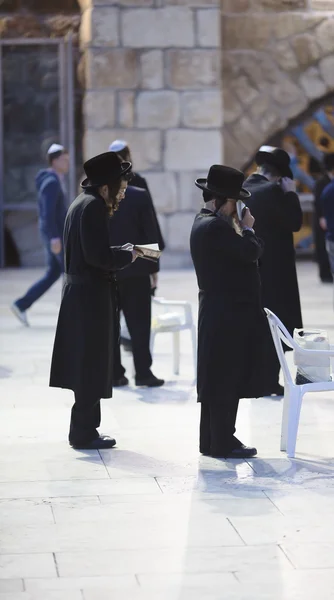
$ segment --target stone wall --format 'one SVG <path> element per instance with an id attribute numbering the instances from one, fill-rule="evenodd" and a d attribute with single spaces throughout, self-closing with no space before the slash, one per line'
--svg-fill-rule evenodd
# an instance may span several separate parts
<path id="1" fill-rule="evenodd" d="M 332 0 L 222 0 L 223 77 L 224 121 L 223 133 L 225 161 L 237 167 L 242 167 L 251 159 L 257 148 L 274 134 L 286 127 L 291 119 L 298 117 L 314 101 L 322 98 L 334 90 L 334 4 Z"/>
<path id="2" fill-rule="evenodd" d="M 194 185 L 195 177 L 207 172 L 210 164 L 222 161 L 222 115 L 220 13 L 219 0 L 111 0 L 81 0 L 82 9 L 81 42 L 86 92 L 84 108 L 85 130 L 85 158 L 107 150 L 113 138 L 127 139 L 133 154 L 134 168 L 147 177 L 167 244 L 168 264 L 189 264 L 189 234 L 194 215 L 201 203 L 201 194 Z"/>

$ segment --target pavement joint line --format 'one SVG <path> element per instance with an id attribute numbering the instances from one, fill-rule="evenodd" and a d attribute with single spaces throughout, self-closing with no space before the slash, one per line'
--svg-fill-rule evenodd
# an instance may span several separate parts
<path id="1" fill-rule="evenodd" d="M 267 494 L 265 490 L 262 490 L 262 492 L 264 495 L 272 504 L 282 516 L 286 516 L 285 515 L 279 508 L 275 503 Z"/>
<path id="2" fill-rule="evenodd" d="M 58 564 L 56 554 L 54 551 L 52 554 L 53 558 L 56 571 L 57 577 L 58 578 L 60 577 Z"/>
<path id="3" fill-rule="evenodd" d="M 297 570 L 297 568 L 283 548 L 279 542 L 277 545 L 280 550 L 286 558 L 293 568 L 295 570 Z"/>
<path id="4" fill-rule="evenodd" d="M 237 529 L 234 525 L 230 518 L 228 517 L 226 517 L 227 522 L 228 522 L 233 529 L 235 531 L 242 542 L 244 546 L 247 546 L 247 544 Z"/>

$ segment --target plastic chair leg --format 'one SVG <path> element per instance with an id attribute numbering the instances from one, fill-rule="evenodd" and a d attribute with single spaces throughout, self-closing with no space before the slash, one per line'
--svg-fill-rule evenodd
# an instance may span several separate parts
<path id="1" fill-rule="evenodd" d="M 173 368 L 174 374 L 179 375 L 180 359 L 180 332 L 178 331 L 173 333 Z"/>
<path id="2" fill-rule="evenodd" d="M 290 459 L 295 457 L 295 452 L 298 430 L 300 415 L 302 400 L 303 395 L 301 391 L 298 387 L 294 387 L 292 392 L 290 400 L 289 413 L 288 434 L 287 445 L 287 455 Z"/>
<path id="3" fill-rule="evenodd" d="M 281 439 L 280 450 L 286 452 L 287 448 L 288 429 L 289 415 L 289 410 L 291 391 L 289 387 L 285 383 L 284 387 L 285 391 L 283 402 L 282 424 L 281 427 Z"/>

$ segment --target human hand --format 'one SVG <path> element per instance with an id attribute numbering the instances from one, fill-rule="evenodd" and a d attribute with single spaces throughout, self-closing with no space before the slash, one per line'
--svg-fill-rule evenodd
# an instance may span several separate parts
<path id="1" fill-rule="evenodd" d="M 122 250 L 127 251 L 131 251 L 132 253 L 134 246 L 134 245 L 130 243 L 127 243 L 121 246 L 121 248 Z"/>
<path id="2" fill-rule="evenodd" d="M 283 177 L 281 180 L 281 186 L 284 193 L 292 192 L 296 192 L 296 182 L 292 179 L 288 177 Z"/>
<path id="3" fill-rule="evenodd" d="M 255 220 L 250 211 L 248 207 L 247 207 L 243 218 L 241 222 L 242 229 L 243 228 L 248 228 L 252 229 L 255 222 Z"/>
<path id="4" fill-rule="evenodd" d="M 325 218 L 323 217 L 322 216 L 319 220 L 319 224 L 321 228 L 325 231 L 327 231 L 327 222 Z"/>
<path id="5" fill-rule="evenodd" d="M 52 253 L 56 255 L 60 254 L 62 249 L 62 243 L 60 238 L 54 238 L 50 240 L 50 248 Z"/>

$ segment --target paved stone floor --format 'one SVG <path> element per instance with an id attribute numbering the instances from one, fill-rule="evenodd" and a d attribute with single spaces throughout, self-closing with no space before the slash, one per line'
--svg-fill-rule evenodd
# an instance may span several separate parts
<path id="1" fill-rule="evenodd" d="M 182 338 L 181 372 L 178 377 L 172 375 L 171 342 L 168 336 L 157 337 L 154 372 L 167 378 L 167 386 L 157 391 L 130 388 L 116 391 L 113 399 L 103 401 L 103 431 L 114 434 L 118 441 L 117 449 L 102 452 L 90 451 L 75 452 L 67 446 L 67 429 L 72 397 L 70 392 L 48 388 L 48 372 L 61 285 L 55 286 L 30 312 L 31 329 L 22 328 L 7 307 L 37 277 L 34 271 L 0 271 L 0 378 L 1 410 L 0 433 L 0 600 L 126 600 L 334 600 L 334 397 L 329 394 L 306 397 L 303 405 L 296 460 L 289 460 L 279 450 L 281 401 L 267 399 L 242 401 L 238 421 L 238 433 L 245 442 L 258 445 L 259 457 L 249 461 L 223 461 L 199 457 L 197 439 L 199 409 L 194 393 L 190 341 L 186 332 Z M 299 270 L 305 325 L 325 327 L 334 336 L 332 286 L 318 284 L 314 264 L 301 263 Z M 174 272 L 161 274 L 160 294 L 172 299 L 190 299 L 196 311 L 196 285 L 192 271 Z M 131 362 L 127 355 L 125 361 L 132 376 Z"/>

